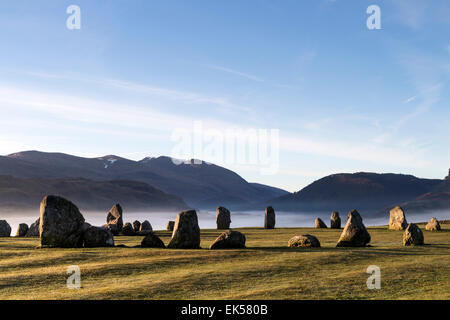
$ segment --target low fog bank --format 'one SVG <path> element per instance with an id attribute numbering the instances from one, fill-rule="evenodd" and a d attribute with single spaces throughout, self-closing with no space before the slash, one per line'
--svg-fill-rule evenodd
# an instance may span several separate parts
<path id="1" fill-rule="evenodd" d="M 284 212 L 278 211 L 276 214 L 276 227 L 314 227 L 314 221 L 316 217 L 320 218 L 329 226 L 331 213 L 310 213 Z M 165 230 L 168 220 L 176 220 L 177 212 L 125 212 L 123 213 L 124 222 L 132 222 L 135 220 L 143 221 L 148 220 L 151 224 L 154 230 Z M 264 227 L 264 210 L 256 211 L 233 211 L 231 217 L 232 223 L 231 228 L 248 227 Z M 35 221 L 39 216 L 39 211 L 4 212 L 0 212 L 0 220 L 5 220 L 11 225 L 13 237 L 15 235 L 17 228 L 20 223 L 26 223 L 29 225 Z M 415 223 L 426 222 L 435 216 L 438 220 L 450 220 L 450 211 L 442 210 L 444 211 L 433 211 L 417 214 L 406 214 L 407 221 Z M 216 212 L 200 210 L 198 213 L 198 217 L 200 228 L 205 229 L 212 229 L 216 227 Z M 100 226 L 106 223 L 106 212 L 91 211 L 83 212 L 86 221 L 93 225 Z M 389 220 L 389 214 L 383 217 L 369 217 L 362 212 L 361 213 L 365 226 L 380 226 L 387 225 Z M 341 213 L 342 226 L 346 224 L 347 214 Z"/>

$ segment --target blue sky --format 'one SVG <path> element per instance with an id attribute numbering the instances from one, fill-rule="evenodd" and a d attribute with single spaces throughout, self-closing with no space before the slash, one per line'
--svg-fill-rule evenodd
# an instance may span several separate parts
<path id="1" fill-rule="evenodd" d="M 56 151 L 91 157 L 113 154 L 138 160 L 148 156 L 171 155 L 175 143 L 170 137 L 177 128 L 192 128 L 194 121 L 201 120 L 205 128 L 279 129 L 279 170 L 275 175 L 262 174 L 256 165 L 218 163 L 240 173 L 246 180 L 264 183 L 295 191 L 330 173 L 363 171 L 407 173 L 422 177 L 444 178 L 450 165 L 450 107 L 449 103 L 450 49 L 450 3 L 445 0 L 345 1 L 341 0 L 225 1 L 187 1 L 119 0 L 24 1 L 17 0 L 0 2 L 0 155 L 25 150 Z M 81 8 L 81 30 L 66 29 L 66 8 L 73 3 Z M 377 4 L 381 10 L 381 30 L 367 30 L 367 6 Z"/>

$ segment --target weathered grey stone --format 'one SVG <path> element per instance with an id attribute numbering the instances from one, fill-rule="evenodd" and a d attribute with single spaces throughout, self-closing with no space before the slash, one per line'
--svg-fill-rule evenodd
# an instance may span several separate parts
<path id="1" fill-rule="evenodd" d="M 106 221 L 107 223 L 110 227 L 109 228 L 114 235 L 118 235 L 122 230 L 123 226 L 123 212 L 122 208 L 119 204 L 115 204 L 108 213 Z"/>
<path id="2" fill-rule="evenodd" d="M 92 226 L 88 226 L 86 230 L 83 233 L 83 246 L 91 248 L 94 247 L 110 247 L 114 246 L 114 239 L 113 235 L 110 230 L 105 228 Z"/>
<path id="3" fill-rule="evenodd" d="M 144 223 L 143 221 L 140 227 L 140 231 L 143 232 L 152 232 L 153 230 L 151 225 L 149 221 L 145 220 Z"/>
<path id="4" fill-rule="evenodd" d="M 75 205 L 71 202 L 61 197 L 49 195 L 49 196 L 44 197 L 40 205 L 40 228 L 41 246 L 58 247 L 81 247 L 82 243 L 82 229 L 85 221 L 83 216 Z"/>
<path id="5" fill-rule="evenodd" d="M 29 228 L 27 224 L 23 223 L 19 224 L 19 225 L 17 229 L 16 236 L 17 237 L 25 237 L 27 233 Z"/>
<path id="6" fill-rule="evenodd" d="M 26 237 L 39 237 L 40 235 L 39 228 L 40 222 L 40 218 L 38 218 L 35 222 L 31 224 L 26 235 Z"/>
<path id="7" fill-rule="evenodd" d="M 430 219 L 430 220 L 427 224 L 425 228 L 426 230 L 431 231 L 440 231 L 441 229 L 439 221 L 434 217 Z"/>
<path id="8" fill-rule="evenodd" d="M 265 209 L 265 219 L 264 228 L 267 229 L 274 229 L 275 227 L 275 213 L 274 209 L 270 206 Z"/>
<path id="9" fill-rule="evenodd" d="M 335 229 L 340 229 L 341 227 L 341 218 L 340 220 L 339 212 L 332 212 L 330 220 L 330 228 Z"/>
<path id="10" fill-rule="evenodd" d="M 423 234 L 421 230 L 416 224 L 412 223 L 411 222 L 405 230 L 403 236 L 403 245 L 405 246 L 409 246 L 424 245 L 424 238 Z"/>
<path id="11" fill-rule="evenodd" d="M 349 212 L 347 222 L 337 244 L 337 247 L 360 247 L 365 246 L 369 243 L 371 239 L 370 235 L 364 225 L 361 217 L 359 213 L 355 210 Z"/>
<path id="12" fill-rule="evenodd" d="M 137 220 L 136 219 L 133 223 L 133 228 L 135 232 L 136 232 L 140 231 L 141 223 Z"/>
<path id="13" fill-rule="evenodd" d="M 326 224 L 319 218 L 316 218 L 315 221 L 315 228 L 327 228 Z"/>
<path id="14" fill-rule="evenodd" d="M 219 206 L 216 210 L 216 219 L 217 229 L 229 229 L 230 227 L 231 219 L 231 215 L 229 210 L 224 207 Z"/>
<path id="15" fill-rule="evenodd" d="M 295 236 L 288 241 L 288 246 L 291 247 L 320 247 L 320 243 L 318 239 L 314 236 L 312 235 L 307 234 L 303 235 Z"/>
<path id="16" fill-rule="evenodd" d="M 156 235 L 152 232 L 149 232 L 144 238 L 141 243 L 141 247 L 154 248 L 165 248 L 165 245 L 163 241 Z"/>
<path id="17" fill-rule="evenodd" d="M 11 233 L 11 228 L 7 221 L 5 220 L 0 220 L 0 237 L 10 237 Z"/>
<path id="18" fill-rule="evenodd" d="M 168 244 L 168 248 L 189 249 L 196 249 L 200 248 L 200 229 L 198 225 L 198 221 L 197 214 L 195 210 L 187 210 L 179 213 L 176 219 L 173 232 L 171 242 Z"/>
<path id="19" fill-rule="evenodd" d="M 132 236 L 136 235 L 136 232 L 135 232 L 131 223 L 128 222 L 124 224 L 122 230 L 122 234 L 125 236 Z"/>
<path id="20" fill-rule="evenodd" d="M 241 233 L 237 231 L 229 230 L 220 235 L 210 246 L 210 249 L 234 249 L 245 248 L 246 236 Z"/>
<path id="21" fill-rule="evenodd" d="M 175 223 L 175 221 L 168 221 L 166 228 L 167 231 L 173 231 Z"/>
<path id="22" fill-rule="evenodd" d="M 404 230 L 408 226 L 404 212 L 402 208 L 398 206 L 397 206 L 390 210 L 390 216 L 388 229 L 391 230 Z"/>

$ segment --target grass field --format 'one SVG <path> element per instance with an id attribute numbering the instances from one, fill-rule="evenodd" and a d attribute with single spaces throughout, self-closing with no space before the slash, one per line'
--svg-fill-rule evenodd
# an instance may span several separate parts
<path id="1" fill-rule="evenodd" d="M 216 230 L 202 230 L 202 250 L 178 250 L 139 248 L 37 249 L 39 238 L 0 238 L 0 299 L 450 299 L 450 224 L 444 224 L 442 232 L 427 232 L 421 224 L 427 245 L 418 247 L 402 247 L 402 231 L 389 231 L 384 227 L 368 228 L 372 238 L 371 247 L 361 248 L 336 248 L 335 245 L 341 231 L 328 229 L 296 228 L 283 228 L 272 230 L 257 228 L 234 229 L 244 233 L 247 238 L 247 249 L 211 251 L 206 248 L 221 233 Z M 311 249 L 297 249 L 287 248 L 287 242 L 292 236 L 307 233 L 314 234 L 320 241 L 323 248 Z M 365 271 L 370 264 L 381 267 L 381 290 L 369 290 L 365 284 L 369 275 Z M 66 288 L 67 270 L 69 265 L 78 265 L 81 270 L 82 288 L 77 290 Z M 115 237 L 116 244 L 138 245 L 143 237 Z M 165 231 L 156 231 L 165 243 L 169 241 L 170 233 Z"/>

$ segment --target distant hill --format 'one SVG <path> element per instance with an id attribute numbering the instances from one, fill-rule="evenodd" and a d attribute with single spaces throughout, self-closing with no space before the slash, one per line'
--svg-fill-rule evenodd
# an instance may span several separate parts
<path id="1" fill-rule="evenodd" d="M 146 184 L 141 182 L 131 181 L 94 181 L 81 178 L 68 178 L 52 179 L 30 178 L 19 178 L 1 175 L 0 178 L 0 208 L 7 209 L 28 209 L 39 210 L 39 204 L 45 195 L 50 194 L 62 196 L 72 201 L 82 210 L 98 210 L 105 211 L 109 210 L 112 205 L 118 202 L 125 208 L 129 210 L 166 211 L 177 211 L 189 208 L 189 206 L 179 197 L 165 193 Z"/>
<path id="2" fill-rule="evenodd" d="M 345 213 L 352 209 L 357 209 L 361 211 L 378 212 L 381 208 L 389 207 L 417 199 L 440 185 L 443 180 L 425 179 L 421 179 L 410 175 L 394 174 L 386 174 L 366 173 L 362 172 L 360 173 L 348 174 L 344 173 L 331 175 L 318 180 L 296 193 L 285 195 L 270 201 L 278 210 L 301 211 L 305 212 L 328 211 L 338 210 Z"/>
<path id="3" fill-rule="evenodd" d="M 219 205 L 227 206 L 232 209 L 262 204 L 271 199 L 289 192 L 276 188 L 250 183 L 232 171 L 216 165 L 207 163 L 195 164 L 193 160 L 176 165 L 169 157 L 146 158 L 140 161 L 135 161 L 112 155 L 96 158 L 84 158 L 61 153 L 47 153 L 36 151 L 18 152 L 5 157 L 0 157 L 0 175 L 9 175 L 20 178 L 30 178 L 51 179 L 79 177 L 95 181 L 120 180 L 140 181 L 148 184 L 167 193 L 179 196 L 190 206 L 196 208 L 214 208 Z"/>
<path id="4" fill-rule="evenodd" d="M 402 207 L 406 209 L 408 212 L 413 213 L 428 211 L 434 211 L 447 210 L 450 218 L 450 180 L 446 179 L 439 184 L 428 192 L 422 195 L 411 201 L 402 204 Z"/>

